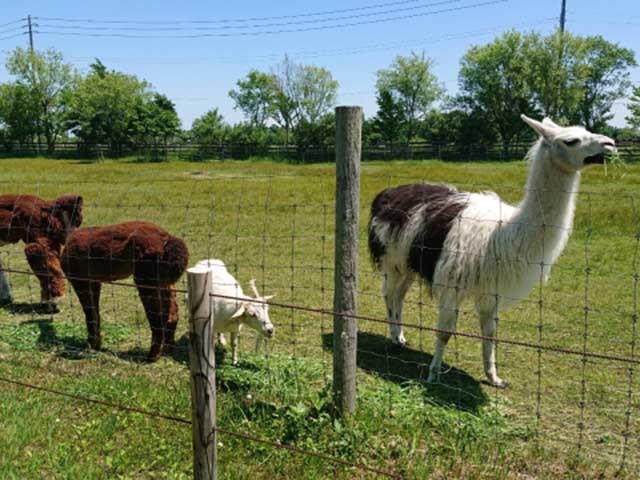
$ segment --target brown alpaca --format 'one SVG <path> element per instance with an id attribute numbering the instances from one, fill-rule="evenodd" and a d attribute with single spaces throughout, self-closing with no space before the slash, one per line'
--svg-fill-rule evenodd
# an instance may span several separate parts
<path id="1" fill-rule="evenodd" d="M 90 347 L 100 350 L 103 336 L 100 329 L 99 305 L 101 282 L 121 280 L 133 275 L 151 330 L 151 347 L 147 358 L 152 362 L 172 350 L 178 318 L 178 309 L 176 301 L 175 284 L 186 269 L 188 261 L 188 250 L 182 239 L 172 236 L 154 223 L 135 221 L 110 226 L 78 229 L 68 238 L 61 260 L 63 269 L 78 297 L 85 314 Z"/>
<path id="2" fill-rule="evenodd" d="M 64 195 L 53 201 L 47 201 L 32 195 L 0 195 L 0 245 L 22 241 L 26 244 L 25 253 L 30 266 L 38 278 L 41 286 L 41 300 L 51 304 L 64 295 L 65 284 L 59 258 L 62 247 L 71 231 L 81 224 L 83 200 L 79 195 Z M 12 302 L 9 285 L 0 265 L 0 302 Z"/>

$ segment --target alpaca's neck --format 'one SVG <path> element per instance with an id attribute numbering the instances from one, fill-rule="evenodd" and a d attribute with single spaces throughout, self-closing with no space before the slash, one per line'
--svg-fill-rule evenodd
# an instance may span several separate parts
<path id="1" fill-rule="evenodd" d="M 528 155 L 530 165 L 528 178 L 525 189 L 525 196 L 513 218 L 513 222 L 520 225 L 520 230 L 530 237 L 529 248 L 545 251 L 545 257 L 551 252 L 563 247 L 572 226 L 576 200 L 580 179 L 580 172 L 566 172 L 553 161 L 549 147 L 540 140 L 532 148 Z"/>

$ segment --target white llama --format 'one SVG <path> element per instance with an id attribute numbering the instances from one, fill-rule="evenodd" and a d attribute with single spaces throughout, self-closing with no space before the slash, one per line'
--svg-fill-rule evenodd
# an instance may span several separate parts
<path id="1" fill-rule="evenodd" d="M 604 162 L 604 153 L 615 151 L 615 141 L 605 136 L 591 133 L 581 127 L 560 127 L 547 118 L 540 122 L 521 115 L 522 119 L 541 136 L 527 154 L 529 170 L 524 199 L 515 207 L 505 203 L 493 192 L 477 193 L 461 192 L 452 187 L 426 184 L 405 185 L 384 190 L 373 200 L 369 228 L 369 247 L 373 260 L 384 276 L 383 289 L 392 342 L 405 345 L 401 322 L 403 299 L 417 274 L 431 286 L 432 294 L 439 302 L 438 330 L 435 351 L 430 367 L 428 381 L 434 381 L 439 374 L 445 347 L 456 326 L 459 306 L 465 297 L 473 297 L 483 336 L 494 337 L 500 309 L 513 305 L 524 297 L 539 281 L 546 281 L 551 267 L 564 249 L 571 231 L 581 170 L 589 165 Z M 490 340 L 482 340 L 484 369 L 490 383 L 498 388 L 507 384 L 497 374 L 495 362 L 495 343 Z"/>

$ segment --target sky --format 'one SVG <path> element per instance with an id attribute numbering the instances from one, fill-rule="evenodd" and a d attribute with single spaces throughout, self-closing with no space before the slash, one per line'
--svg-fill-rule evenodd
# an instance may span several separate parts
<path id="1" fill-rule="evenodd" d="M 375 92 L 376 71 L 388 67 L 396 56 L 422 51 L 434 61 L 434 72 L 450 94 L 456 94 L 459 61 L 468 48 L 488 42 L 501 33 L 512 28 L 550 33 L 558 24 L 561 0 L 372 0 L 279 1 L 237 0 L 232 2 L 147 0 L 71 1 L 1 2 L 0 15 L 0 59 L 17 45 L 28 46 L 28 36 L 23 33 L 22 22 L 9 23 L 32 15 L 35 49 L 55 48 L 82 73 L 97 56 L 108 68 L 136 75 L 150 82 L 156 90 L 169 96 L 175 103 L 184 128 L 189 128 L 193 120 L 212 108 L 218 107 L 227 121 L 233 123 L 243 119 L 228 96 L 235 83 L 253 68 L 268 71 L 287 54 L 296 63 L 311 64 L 328 68 L 339 83 L 338 105 L 361 105 L 368 117 L 376 113 Z M 636 50 L 640 62 L 640 5 L 637 0 L 614 0 L 607 3 L 595 0 L 567 0 L 566 30 L 581 35 L 600 34 L 608 40 Z M 626 113 L 625 100 L 614 106 L 614 125 L 623 126 Z M 631 80 L 640 84 L 640 68 L 631 72 Z M 0 67 L 0 82 L 10 79 L 6 71 Z M 109 33 L 117 33 L 125 37 L 112 37 Z"/>

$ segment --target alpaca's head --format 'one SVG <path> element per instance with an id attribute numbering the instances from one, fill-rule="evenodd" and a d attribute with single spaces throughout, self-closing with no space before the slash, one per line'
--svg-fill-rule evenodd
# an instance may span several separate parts
<path id="1" fill-rule="evenodd" d="M 579 126 L 561 127 L 548 118 L 544 118 L 542 122 L 537 121 L 521 114 L 522 120 L 541 136 L 543 144 L 550 149 L 552 162 L 564 171 L 577 172 L 592 164 L 604 164 L 604 154 L 616 151 L 614 140 L 606 136 L 592 133 Z"/>

